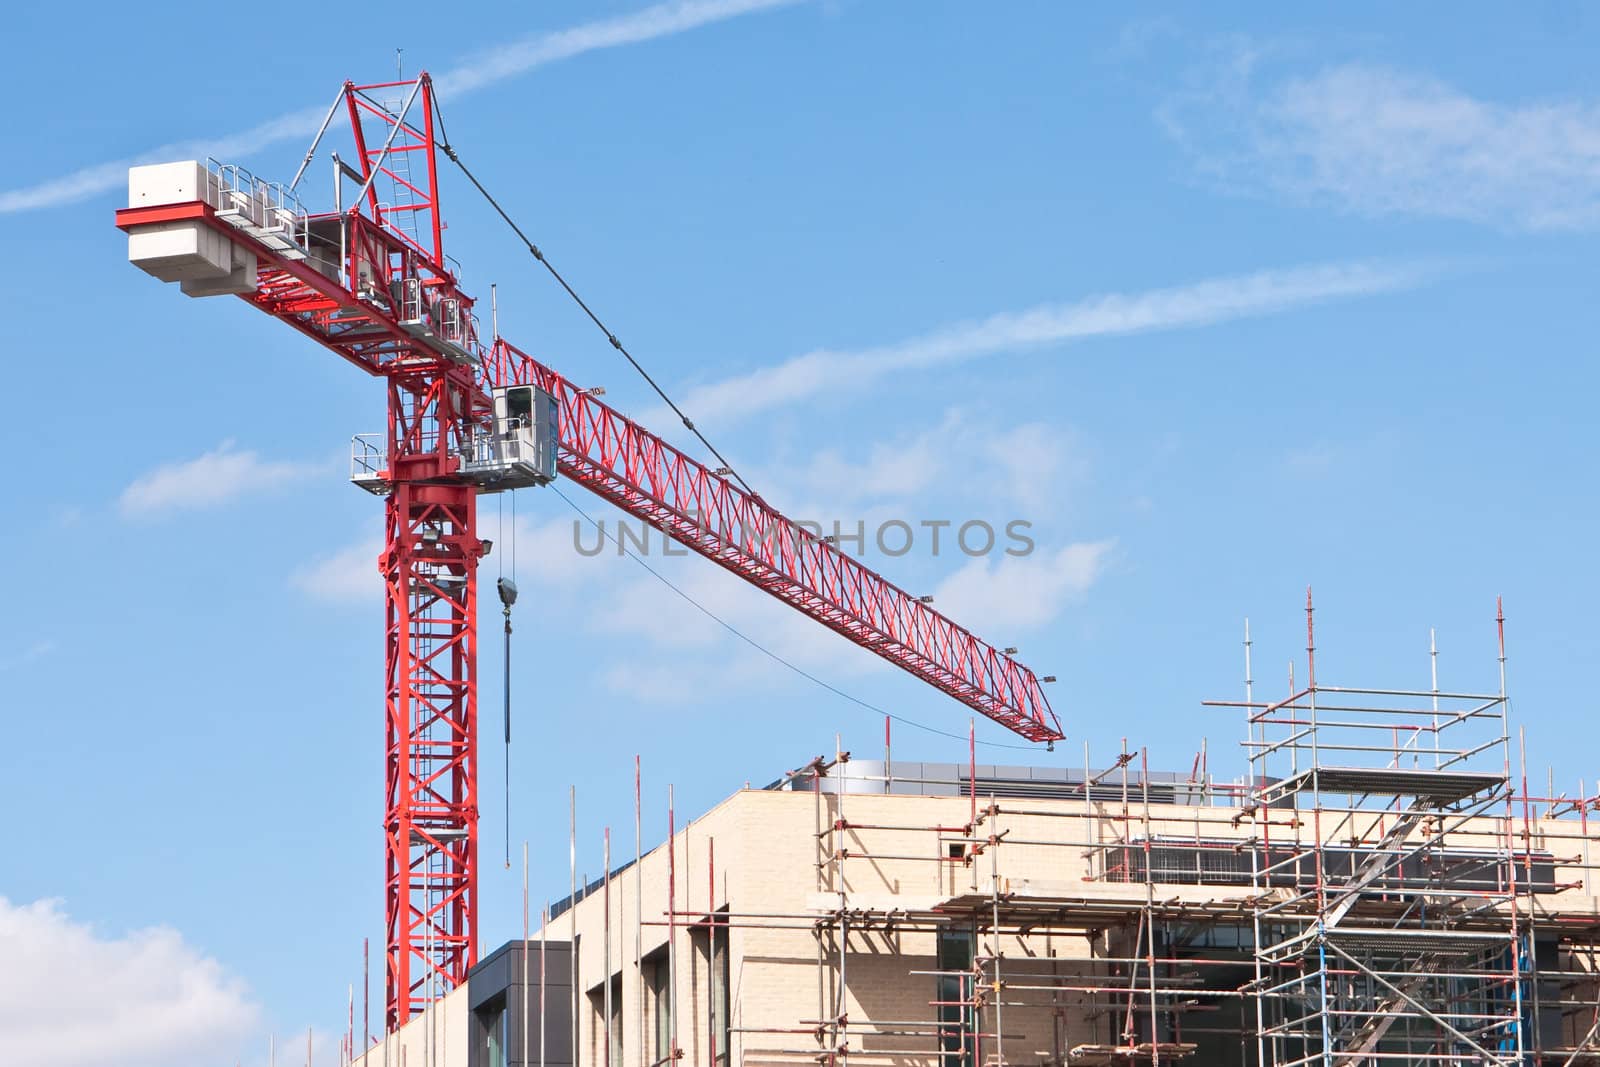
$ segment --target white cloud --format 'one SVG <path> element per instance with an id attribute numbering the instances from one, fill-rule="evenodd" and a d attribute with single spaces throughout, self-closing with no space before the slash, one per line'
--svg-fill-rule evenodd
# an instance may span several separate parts
<path id="1" fill-rule="evenodd" d="M 991 521 L 994 557 L 967 559 L 957 534 L 964 521 L 1028 507 L 1033 537 L 1045 537 L 1040 521 L 1051 522 L 1089 470 L 1082 447 L 1066 429 L 1041 423 L 993 424 L 952 408 L 933 427 L 866 445 L 857 454 L 833 447 L 804 464 L 774 463 L 785 485 L 783 509 L 792 517 L 853 530 L 864 521 L 867 545 L 846 550 L 904 585 L 912 561 L 884 556 L 874 544 L 878 524 L 891 518 L 913 528 L 912 555 L 923 560 L 933 551 L 934 532 L 923 522 L 942 520 L 936 569 L 949 577 L 912 591 L 934 593 L 941 612 L 993 641 L 986 624 L 1014 630 L 1044 626 L 1101 575 L 1111 542 L 1075 545 L 1022 558 L 1004 557 L 1005 548 L 1018 546 L 1001 519 Z M 718 623 L 718 618 L 783 659 L 830 682 L 881 672 L 883 662 L 821 625 L 716 566 L 667 558 L 662 533 L 650 529 L 644 554 L 650 564 L 694 602 L 621 560 L 607 571 L 566 565 L 571 601 L 569 618 L 606 640 L 603 646 L 627 648 L 602 673 L 607 686 L 631 699 L 665 704 L 690 704 L 795 682 L 788 671 Z M 563 542 L 550 557 L 571 559 L 572 546 Z M 604 508 L 608 532 L 616 533 L 618 515 Z M 983 538 L 974 532 L 969 549 L 981 552 Z M 887 542 L 899 546 L 904 535 L 893 532 Z M 673 544 L 672 556 L 694 555 Z M 584 530 L 585 545 L 594 543 L 592 530 Z M 609 542 L 604 556 L 618 559 Z"/>
<path id="2" fill-rule="evenodd" d="M 479 563 L 480 596 L 497 605 L 492 585 L 499 574 L 513 575 L 524 593 L 537 586 L 549 590 L 573 587 L 604 567 L 604 560 L 615 560 L 615 546 L 609 545 L 597 556 L 585 556 L 574 546 L 574 520 L 581 524 L 581 545 L 587 550 L 594 547 L 596 535 L 584 519 L 557 518 L 540 523 L 523 516 L 512 521 L 508 510 L 503 523 L 487 502 L 489 498 L 479 498 L 478 536 L 493 542 L 492 554 Z M 299 568 L 290 575 L 290 584 L 317 599 L 335 603 L 377 603 L 384 593 L 377 560 L 385 545 L 380 538 L 365 538 Z"/>
<path id="3" fill-rule="evenodd" d="M 682 564 L 661 554 L 661 535 L 657 531 L 652 538 L 648 563 L 694 601 L 694 605 L 631 562 L 625 574 L 637 575 L 615 583 L 611 594 L 593 598 L 597 605 L 586 624 L 596 632 L 628 636 L 639 647 L 653 647 L 670 651 L 690 649 L 708 650 L 738 639 L 697 607 L 695 603 L 785 658 L 817 665 L 840 665 L 839 652 L 851 652 L 855 647 L 785 604 L 765 594 L 742 579 L 699 559 Z M 673 544 L 672 555 L 690 554 L 688 549 Z"/>
<path id="4" fill-rule="evenodd" d="M 596 647 L 617 650 L 599 670 L 606 688 L 639 703 L 690 707 L 806 682 L 728 629 L 727 624 L 779 658 L 828 682 L 839 683 L 885 670 L 884 662 L 808 617 L 674 543 L 666 553 L 659 530 L 648 532 L 647 562 L 694 603 L 619 555 L 610 540 L 598 556 L 586 558 L 573 547 L 571 521 L 563 517 L 540 522 L 518 519 L 518 578 L 525 596 L 597 638 Z M 997 522 L 995 555 L 971 559 L 933 588 L 939 611 L 997 644 L 1009 633 L 1046 626 L 1071 602 L 1085 594 L 1102 573 L 1112 542 L 1081 544 L 1015 559 L 1001 554 L 1018 543 Z M 292 575 L 293 584 L 316 598 L 333 601 L 376 603 L 382 594 L 375 563 L 381 544 L 374 539 L 329 556 Z M 1024 425 L 1002 434 L 986 434 L 957 420 L 953 424 L 975 450 L 1037 456 L 1047 469 L 1070 469 L 1080 461 L 1061 453 L 1049 427 Z M 505 550 L 494 514 L 480 513 L 480 534 L 497 540 L 496 555 Z M 942 530 L 941 555 L 960 557 L 955 523 Z M 591 508 L 614 536 L 620 516 L 609 508 Z M 868 558 L 863 561 L 895 578 L 895 560 Z M 486 603 L 495 570 L 486 564 L 479 572 Z M 918 530 L 917 554 L 930 550 L 930 532 Z M 583 546 L 596 544 L 593 527 L 583 527 Z M 509 555 L 501 560 L 510 574 Z"/>
<path id="5" fill-rule="evenodd" d="M 486 576 L 502 573 L 515 578 L 521 588 L 569 589 L 609 569 L 608 562 L 617 560 L 615 545 L 608 542 L 599 553 L 594 552 L 599 536 L 590 523 L 564 506 L 552 495 L 535 495 L 536 499 L 558 513 L 555 517 L 542 521 L 520 516 L 513 526 L 508 515 L 504 528 L 514 533 L 515 545 L 506 542 L 498 531 L 503 527 L 480 505 L 479 521 L 480 535 L 496 541 L 494 553 L 479 572 Z M 608 531 L 614 532 L 614 523 L 608 522 Z"/>
<path id="6" fill-rule="evenodd" d="M 683 703 L 792 678 L 786 671 L 652 577 L 642 576 L 599 596 L 591 591 L 584 598 L 592 607 L 583 624 L 597 633 L 625 637 L 629 655 L 607 669 L 607 685 L 633 698 L 656 703 Z M 1020 544 L 1000 534 L 995 552 L 972 559 L 934 587 L 935 608 L 956 622 L 1000 646 L 1022 631 L 1037 630 L 1058 620 L 1066 608 L 1083 597 L 1103 575 L 1116 545 L 1114 541 L 1074 543 L 1055 550 L 1037 549 L 1026 556 L 1007 556 L 1004 549 Z M 885 667 L 877 658 L 790 607 L 757 593 L 736 577 L 700 564 L 669 569 L 657 558 L 651 562 L 694 601 L 777 656 L 828 681 L 868 675 Z"/>
<path id="7" fill-rule="evenodd" d="M 805 682 L 722 625 L 721 620 L 780 658 L 831 683 L 884 671 L 883 661 L 803 614 L 695 554 L 616 511 L 579 495 L 575 500 L 616 536 L 621 522 L 630 526 L 629 545 L 694 603 L 618 554 L 613 540 L 602 541 L 588 521 L 561 510 L 549 494 L 533 494 L 544 509 L 517 519 L 517 575 L 526 598 L 595 637 L 594 647 L 611 650 L 597 672 L 607 687 L 633 701 L 690 706 Z M 804 465 L 781 465 L 794 492 L 826 500 L 825 508 L 785 509 L 789 515 L 851 530 L 864 521 L 867 544 L 846 550 L 903 585 L 915 560 L 885 557 L 874 544 L 878 522 L 894 517 L 913 526 L 912 555 L 923 561 L 932 552 L 934 534 L 923 519 L 943 521 L 935 569 L 914 592 L 936 592 L 940 611 L 992 640 L 982 623 L 997 621 L 1012 630 L 1043 625 L 1097 579 L 1106 545 L 1086 545 L 1028 559 L 968 560 L 957 537 L 963 521 L 1006 512 L 1035 495 L 1048 496 L 1048 508 L 1030 513 L 1033 537 L 1088 468 L 1077 442 L 1064 430 L 1043 423 L 991 424 L 952 408 L 933 427 L 865 447 L 860 458 L 835 448 Z M 381 545 L 375 540 L 332 555 L 293 575 L 295 586 L 324 599 L 375 602 L 382 593 L 374 562 Z M 504 531 L 493 505 L 479 506 L 479 533 L 496 541 L 495 553 L 480 571 L 485 604 L 492 604 L 492 576 L 502 565 L 511 574 L 508 503 Z M 991 519 L 996 554 L 1015 544 L 1001 519 Z M 585 556 L 573 543 L 575 520 L 581 527 L 579 545 L 599 555 Z M 962 495 L 951 496 L 951 484 L 968 486 Z M 1015 601 L 1002 611 L 994 602 Z M 932 574 L 949 575 L 941 586 Z"/>
<path id="8" fill-rule="evenodd" d="M 927 432 L 894 442 L 875 442 L 867 446 L 866 454 L 858 458 L 837 448 L 823 450 L 817 454 L 802 477 L 811 489 L 849 498 L 899 498 L 922 491 L 933 484 L 954 458 L 947 443 L 942 445 L 939 432 Z"/>
<path id="9" fill-rule="evenodd" d="M 1265 85 L 1255 84 L 1256 54 L 1246 52 L 1208 90 L 1174 101 L 1161 114 L 1170 131 L 1195 152 L 1201 166 L 1230 185 L 1332 203 L 1366 215 L 1403 214 L 1460 219 L 1528 230 L 1589 229 L 1600 223 L 1600 103 L 1578 100 L 1503 103 L 1477 98 L 1439 80 L 1379 66 L 1347 64 Z"/>
<path id="10" fill-rule="evenodd" d="M 608 689 L 632 702 L 649 706 L 669 705 L 693 709 L 708 709 L 718 699 L 761 683 L 766 691 L 783 680 L 776 677 L 783 669 L 752 650 L 750 655 L 712 660 L 685 660 L 677 657 L 671 661 L 631 660 L 615 662 L 604 671 L 603 680 Z"/>
<path id="11" fill-rule="evenodd" d="M 7 672 L 22 668 L 57 651 L 58 645 L 54 640 L 42 639 L 33 641 L 19 652 L 0 660 L 0 673 Z"/>
<path id="12" fill-rule="evenodd" d="M 464 93 L 523 73 L 538 66 L 598 50 L 657 39 L 735 17 L 792 5 L 800 0 L 674 0 L 620 16 L 583 24 L 567 30 L 538 34 L 486 51 L 435 79 L 440 93 L 447 96 Z"/>
<path id="13" fill-rule="evenodd" d="M 769 495 L 780 492 L 841 503 L 901 501 L 951 477 L 952 467 L 973 455 L 956 438 L 971 436 L 963 411 L 951 408 L 932 428 L 869 442 L 853 448 L 830 447 L 808 452 L 804 465 L 785 464 L 762 473 L 762 491 Z M 848 518 L 830 511 L 826 514 L 795 514 L 796 518 L 823 520 Z M 789 494 L 777 499 L 792 499 Z"/>
<path id="14" fill-rule="evenodd" d="M 993 555 L 976 558 L 941 583 L 935 593 L 938 610 L 999 645 L 1004 643 L 1005 636 L 1020 630 L 1035 629 L 1055 621 L 1066 606 L 1084 595 L 1102 575 L 1114 548 L 1113 540 L 1071 544 L 1055 552 L 1035 551 L 1026 556 Z"/>
<path id="15" fill-rule="evenodd" d="M 985 465 L 1012 500 L 1039 513 L 1063 502 L 1065 491 L 1075 487 L 1089 475 L 1089 464 L 1082 447 L 1071 433 L 1056 425 L 1036 422 L 1021 424 L 983 439 L 980 446 Z"/>
<path id="16" fill-rule="evenodd" d="M 852 529 L 855 520 L 865 520 L 870 530 L 884 520 L 898 519 L 916 526 L 923 520 L 968 518 L 1025 508 L 1034 519 L 1058 511 L 1089 472 L 1085 448 L 1069 430 L 1048 423 L 997 424 L 963 408 L 949 408 L 934 426 L 851 448 L 831 447 L 809 453 L 802 463 L 770 461 L 753 474 L 766 499 L 777 502 L 794 518 L 820 522 L 826 530 L 835 519 Z"/>
<path id="17" fill-rule="evenodd" d="M 163 465 L 137 478 L 123 490 L 119 500 L 120 511 L 126 517 L 152 517 L 178 510 L 194 510 L 215 506 L 249 492 L 277 488 L 325 474 L 329 468 L 325 464 L 264 460 L 254 451 L 237 449 L 232 441 L 225 441 L 217 448 L 194 459 Z"/>
<path id="18" fill-rule="evenodd" d="M 46 1067 L 96 1067 L 111 1061 L 130 1067 L 201 1067 L 232 1060 L 258 1021 L 259 1010 L 242 982 L 167 927 L 153 927 L 108 937 L 66 915 L 58 901 L 46 900 L 20 906 L 0 897 L 0 955 L 7 963 L 0 971 L 0 1062 Z"/>
<path id="19" fill-rule="evenodd" d="M 544 65 L 592 51 L 648 41 L 743 15 L 790 5 L 799 0 L 669 0 L 631 13 L 585 23 L 565 30 L 537 34 L 491 49 L 434 78 L 436 86 L 446 100 L 518 75 Z M 45 208 L 79 201 L 123 186 L 130 166 L 170 160 L 213 157 L 235 161 L 284 140 L 311 139 L 326 114 L 328 105 L 317 105 L 289 112 L 244 130 L 213 138 L 165 144 L 133 156 L 92 165 L 24 187 L 0 192 L 0 214 Z"/>
<path id="20" fill-rule="evenodd" d="M 625 637 L 626 655 L 613 662 L 603 674 L 608 688 L 646 704 L 690 705 L 727 698 L 736 693 L 767 692 L 788 685 L 810 686 L 771 656 L 776 656 L 829 682 L 886 669 L 881 661 L 839 635 L 718 568 L 700 562 L 667 570 L 657 558 L 651 564 L 702 606 L 761 646 L 757 649 L 649 575 L 619 585 L 601 600 L 612 606 L 595 612 L 585 622 L 594 633 Z"/>
<path id="21" fill-rule="evenodd" d="M 693 706 L 741 692 L 768 691 L 783 685 L 810 685 L 741 640 L 649 576 L 616 587 L 614 594 L 586 600 L 613 605 L 590 616 L 586 624 L 596 632 L 627 637 L 628 655 L 607 667 L 603 678 L 609 688 L 641 704 Z M 1027 557 L 988 556 L 973 559 L 934 588 L 935 606 L 954 621 L 999 644 L 1057 621 L 1065 609 L 1086 595 L 1103 574 L 1116 545 L 1109 541 L 1071 544 L 1056 551 L 1038 551 Z M 673 569 L 670 579 L 698 602 L 774 654 L 830 683 L 884 671 L 883 662 L 807 617 L 757 593 L 732 576 L 701 566 Z"/>
<path id="22" fill-rule="evenodd" d="M 378 568 L 378 557 L 384 547 L 382 540 L 374 538 L 347 547 L 331 555 L 323 557 L 293 573 L 290 579 L 292 585 L 316 599 L 332 602 L 379 604 L 383 595 L 383 584 Z"/>
<path id="23" fill-rule="evenodd" d="M 687 390 L 680 406 L 698 420 L 726 422 L 811 399 L 847 380 L 861 389 L 891 374 L 963 362 L 1009 351 L 1036 349 L 1082 339 L 1207 325 L 1235 319 L 1259 316 L 1331 300 L 1380 294 L 1421 284 L 1430 272 L 1419 264 L 1333 263 L 1213 279 L 1189 285 L 1131 293 L 1110 293 L 1071 303 L 1044 305 L 1023 311 L 998 313 L 982 320 L 959 323 L 892 344 L 852 350 L 820 349 L 765 368 Z M 647 424 L 668 425 L 664 412 L 653 412 L 642 420 Z"/>

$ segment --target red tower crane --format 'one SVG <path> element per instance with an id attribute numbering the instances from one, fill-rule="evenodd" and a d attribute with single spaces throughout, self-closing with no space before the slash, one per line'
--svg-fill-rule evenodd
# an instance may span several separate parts
<path id="1" fill-rule="evenodd" d="M 477 496 L 567 477 L 816 620 L 1031 741 L 1061 739 L 1059 724 L 1033 672 L 730 481 L 499 337 L 482 338 L 474 305 L 443 253 L 437 163 L 442 141 L 431 80 L 425 73 L 413 81 L 342 87 L 294 180 L 283 186 L 215 161 L 161 164 L 130 170 L 130 205 L 116 214 L 134 264 L 192 296 L 236 295 L 387 383 L 388 421 L 381 439 L 357 437 L 351 479 L 385 499 L 386 543 L 378 562 L 385 588 L 387 1026 L 399 1026 L 434 996 L 463 982 L 475 961 L 477 933 L 477 565 L 490 546 L 477 535 Z M 350 123 L 354 158 L 335 161 L 335 210 L 307 213 L 294 192 L 329 128 L 342 111 Z"/>

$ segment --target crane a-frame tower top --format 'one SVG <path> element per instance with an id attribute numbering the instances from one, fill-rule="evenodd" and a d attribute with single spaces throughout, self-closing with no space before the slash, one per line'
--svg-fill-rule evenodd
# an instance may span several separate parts
<path id="1" fill-rule="evenodd" d="M 1034 673 L 814 533 L 789 520 L 719 469 L 709 468 L 498 336 L 483 337 L 475 305 L 443 253 L 438 158 L 444 144 L 431 80 L 425 73 L 413 81 L 342 87 L 295 178 L 285 185 L 260 179 L 234 164 L 190 161 L 132 168 L 129 206 L 116 214 L 134 264 L 192 296 L 236 295 L 386 383 L 389 416 L 384 434 L 356 439 L 352 480 L 385 499 L 386 543 L 378 561 L 385 592 L 387 1026 L 395 1028 L 435 996 L 463 982 L 475 961 L 477 935 L 477 565 L 490 548 L 477 534 L 477 496 L 566 477 L 1026 739 L 1049 742 L 1063 735 Z M 308 212 L 297 195 L 300 180 L 334 122 L 348 121 L 353 147 L 347 160 L 333 153 L 335 201 L 331 212 Z"/>

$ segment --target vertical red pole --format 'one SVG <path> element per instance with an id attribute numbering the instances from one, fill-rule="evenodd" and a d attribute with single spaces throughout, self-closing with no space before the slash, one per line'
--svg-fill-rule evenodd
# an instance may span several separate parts
<path id="1" fill-rule="evenodd" d="M 975 727 L 975 719 L 969 719 L 969 785 L 971 808 L 969 823 L 969 834 L 975 832 L 977 808 L 976 801 Z"/>
<path id="2" fill-rule="evenodd" d="M 345 100 L 352 127 L 353 137 L 361 164 L 361 172 L 364 179 L 371 174 L 372 160 L 368 153 L 364 130 L 361 121 L 361 115 L 356 102 L 353 83 L 346 81 L 345 86 Z M 369 187 L 367 196 L 372 220 L 381 222 L 375 185 Z M 351 205 L 351 211 L 359 210 L 359 205 Z M 432 162 L 430 155 L 430 167 Z"/>
<path id="3" fill-rule="evenodd" d="M 601 970 L 604 983 L 603 1001 L 604 1013 L 604 1038 L 602 1048 L 602 1067 L 612 1067 L 613 1021 L 613 1000 L 611 976 L 611 892 L 610 829 L 606 826 L 603 831 L 603 868 L 604 872 L 602 889 L 603 925 L 603 947 L 604 961 Z"/>
<path id="4" fill-rule="evenodd" d="M 678 1042 L 676 939 L 676 921 L 678 914 L 676 903 L 676 868 L 675 809 L 674 786 L 669 783 L 668 800 L 668 835 L 667 839 L 668 855 L 668 956 L 669 970 L 668 987 L 669 1043 L 669 1059 L 675 1063 L 679 1053 Z"/>
<path id="5" fill-rule="evenodd" d="M 892 775 L 891 738 L 891 718 L 885 714 L 884 721 L 884 770 L 885 786 L 884 791 L 887 795 L 890 791 L 889 781 Z"/>
<path id="6" fill-rule="evenodd" d="M 716 1067 L 717 1057 L 717 1021 L 718 1003 L 716 990 L 718 970 L 716 950 L 715 893 L 714 838 L 707 836 L 708 858 L 707 939 L 708 948 L 707 985 L 708 1056 L 707 1067 Z"/>
<path id="7" fill-rule="evenodd" d="M 1316 686 L 1315 679 L 1315 650 L 1313 616 L 1314 612 L 1312 596 L 1312 587 L 1308 585 L 1306 598 L 1307 642 L 1308 664 L 1308 688 L 1314 690 Z"/>
<path id="8" fill-rule="evenodd" d="M 430 213 L 432 226 L 433 256 L 436 264 L 441 268 L 445 266 L 442 248 L 442 224 L 439 206 L 437 168 L 432 165 L 435 159 L 434 104 L 431 79 L 425 71 L 421 76 L 424 83 L 421 93 L 424 121 L 423 128 L 426 146 L 426 156 L 429 161 L 428 172 Z"/>

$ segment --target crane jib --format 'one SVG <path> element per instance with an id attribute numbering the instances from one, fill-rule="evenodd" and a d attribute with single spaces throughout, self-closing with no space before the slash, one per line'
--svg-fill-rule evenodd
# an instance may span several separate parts
<path id="1" fill-rule="evenodd" d="M 516 352 L 542 387 L 559 399 L 562 473 L 722 566 L 1030 740 L 1055 741 L 1063 735 L 1034 673 L 795 521 L 788 519 L 725 478 L 530 358 Z"/>

